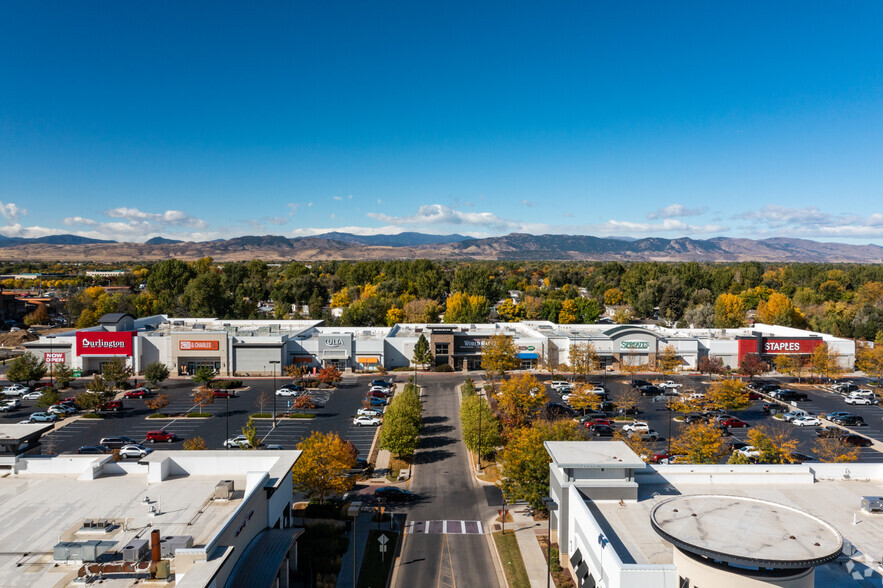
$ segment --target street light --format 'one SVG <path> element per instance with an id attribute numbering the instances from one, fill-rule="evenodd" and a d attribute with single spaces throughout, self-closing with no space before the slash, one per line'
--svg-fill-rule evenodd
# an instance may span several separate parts
<path id="1" fill-rule="evenodd" d="M 552 513 L 558 510 L 558 504 L 550 497 L 543 497 L 542 501 L 548 512 L 548 518 L 549 522 L 548 525 L 547 548 L 547 588 L 550 588 L 551 582 L 551 529 Z"/>
<path id="2" fill-rule="evenodd" d="M 477 451 L 478 471 L 481 472 L 481 451 L 482 417 L 483 401 L 480 393 L 478 396 L 479 401 L 478 404 L 478 446 Z M 480 391 L 483 393 L 483 390 Z"/>
<path id="3" fill-rule="evenodd" d="M 54 372 L 54 364 L 53 343 L 56 335 L 46 335 L 49 340 L 50 350 L 50 355 L 49 359 L 50 363 L 50 387 L 54 389 L 54 378 L 53 380 Z"/>
<path id="4" fill-rule="evenodd" d="M 280 360 L 272 360 L 269 362 L 273 367 L 273 428 L 275 429 L 277 425 L 276 414 L 276 365 L 280 364 Z"/>

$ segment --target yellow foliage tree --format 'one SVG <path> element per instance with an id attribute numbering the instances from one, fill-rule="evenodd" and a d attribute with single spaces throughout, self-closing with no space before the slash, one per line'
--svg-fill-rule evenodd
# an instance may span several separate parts
<path id="1" fill-rule="evenodd" d="M 340 290 L 336 292 L 332 295 L 331 302 L 331 308 L 344 308 L 350 305 L 352 301 L 350 297 L 348 288 L 345 287 Z"/>
<path id="2" fill-rule="evenodd" d="M 577 318 L 578 308 L 573 299 L 568 299 L 563 301 L 558 317 L 558 322 L 562 324 L 572 324 L 577 322 Z"/>
<path id="3" fill-rule="evenodd" d="M 815 347 L 810 357 L 810 368 L 813 374 L 822 378 L 834 378 L 841 374 L 843 370 L 841 363 L 841 357 L 838 351 L 829 348 L 827 344 L 823 343 Z"/>
<path id="4" fill-rule="evenodd" d="M 768 301 L 761 300 L 758 305 L 755 318 L 758 323 L 771 324 L 794 327 L 798 327 L 804 322 L 802 313 L 795 308 L 790 298 L 780 293 L 774 293 L 770 296 Z"/>
<path id="5" fill-rule="evenodd" d="M 817 439 L 813 446 L 813 449 L 820 461 L 828 463 L 848 463 L 858 461 L 859 452 L 858 448 L 846 445 L 838 437 L 825 437 Z"/>
<path id="6" fill-rule="evenodd" d="M 752 404 L 748 394 L 747 385 L 743 381 L 735 379 L 724 379 L 713 382 L 706 391 L 706 397 L 711 404 L 716 407 L 726 411 L 737 411 L 746 408 Z"/>
<path id="7" fill-rule="evenodd" d="M 542 384 L 533 375 L 525 374 L 502 382 L 497 399 L 498 406 L 502 416 L 504 430 L 510 430 L 526 426 L 537 411 L 549 401 Z"/>
<path id="8" fill-rule="evenodd" d="M 515 304 L 511 298 L 507 298 L 497 306 L 497 312 L 500 318 L 507 322 L 515 322 L 519 321 L 525 317 L 524 307 L 520 304 Z"/>
<path id="9" fill-rule="evenodd" d="M 714 324 L 716 328 L 736 328 L 745 326 L 745 308 L 743 299 L 739 296 L 734 294 L 724 293 L 716 299 L 714 310 Z"/>
<path id="10" fill-rule="evenodd" d="M 335 433 L 314 432 L 311 436 L 299 443 L 296 448 L 303 451 L 292 469 L 292 479 L 294 490 L 309 498 L 318 497 L 321 503 L 328 497 L 344 493 L 352 487 L 352 481 L 347 474 L 355 464 L 355 455 L 351 444 L 344 441 Z"/>
<path id="11" fill-rule="evenodd" d="M 681 365 L 682 361 L 678 354 L 677 350 L 673 345 L 669 344 L 664 347 L 661 353 L 657 354 L 656 359 L 656 366 L 659 372 L 667 376 L 675 373 L 678 367 Z"/>
<path id="12" fill-rule="evenodd" d="M 490 306 L 486 298 L 480 295 L 471 295 L 461 292 L 453 292 L 446 300 L 446 306 L 444 322 L 449 323 L 469 323 L 482 322 L 487 320 L 489 314 Z"/>
<path id="13" fill-rule="evenodd" d="M 622 290 L 616 287 L 605 290 L 604 295 L 604 301 L 605 305 L 615 306 L 621 304 L 624 298 Z"/>
<path id="14" fill-rule="evenodd" d="M 759 460 L 762 463 L 769 463 L 782 464 L 797 461 L 793 456 L 798 446 L 798 441 L 791 435 L 792 427 L 783 423 L 778 423 L 768 427 L 762 425 L 748 432 L 748 443 L 761 453 Z"/>
<path id="15" fill-rule="evenodd" d="M 672 440 L 672 450 L 675 454 L 682 455 L 683 462 L 698 464 L 716 464 L 725 452 L 723 441 L 720 431 L 712 423 L 698 422 L 683 427 L 679 435 Z"/>
<path id="16" fill-rule="evenodd" d="M 491 336 L 487 341 L 487 343 L 482 349 L 482 353 L 481 366 L 488 374 L 492 378 L 500 377 L 508 371 L 518 367 L 517 349 L 512 338 L 503 334 Z"/>
<path id="17" fill-rule="evenodd" d="M 386 314 L 386 318 L 387 326 L 393 326 L 404 321 L 404 312 L 402 309 L 395 307 L 391 307 Z"/>
<path id="18" fill-rule="evenodd" d="M 585 414 L 585 411 L 589 409 L 597 409 L 602 401 L 601 395 L 593 393 L 588 385 L 584 384 L 578 384 L 569 400 L 569 404 L 575 409 L 580 410 Z"/>
<path id="19" fill-rule="evenodd" d="M 570 367 L 574 374 L 584 380 L 597 368 L 598 362 L 598 354 L 594 344 L 587 342 L 582 343 L 571 343 L 569 350 L 569 361 Z"/>
<path id="20" fill-rule="evenodd" d="M 879 383 L 883 375 L 883 345 L 876 345 L 873 347 L 863 342 L 859 342 L 856 352 L 856 368 L 859 369 L 868 376 L 876 379 Z"/>

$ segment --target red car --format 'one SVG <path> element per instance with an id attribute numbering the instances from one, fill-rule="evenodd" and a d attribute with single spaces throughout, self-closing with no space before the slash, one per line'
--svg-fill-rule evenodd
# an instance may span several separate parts
<path id="1" fill-rule="evenodd" d="M 146 436 L 146 440 L 152 443 L 154 443 L 158 441 L 163 442 L 172 442 L 176 440 L 176 434 L 165 431 L 158 430 L 156 431 L 151 431 L 147 432 Z"/>
<path id="2" fill-rule="evenodd" d="M 235 391 L 223 390 L 216 390 L 212 392 L 214 398 L 232 398 L 236 397 Z"/>
<path id="3" fill-rule="evenodd" d="M 123 398 L 144 398 L 149 395 L 149 391 L 145 388 L 136 388 L 125 393 Z"/>
<path id="4" fill-rule="evenodd" d="M 662 460 L 670 458 L 674 455 L 667 452 L 663 452 L 661 453 L 657 453 L 650 455 L 649 460 L 650 463 L 659 464 Z"/>
<path id="5" fill-rule="evenodd" d="M 369 392 L 366 397 L 373 398 L 377 398 L 383 400 L 385 400 L 389 398 L 389 394 L 387 394 L 383 392 L 377 391 L 373 391 L 375 392 Z"/>
<path id="6" fill-rule="evenodd" d="M 762 399 L 762 397 L 760 393 L 751 391 L 753 392 L 748 392 L 748 396 L 749 400 L 758 400 Z"/>
<path id="7" fill-rule="evenodd" d="M 590 419 L 585 422 L 585 428 L 589 428 L 595 425 L 613 426 L 612 422 L 606 419 Z"/>
<path id="8" fill-rule="evenodd" d="M 730 428 L 735 427 L 749 427 L 750 425 L 746 422 L 740 419 L 736 418 L 727 418 L 729 419 L 724 419 L 719 422 L 722 426 Z"/>
<path id="9" fill-rule="evenodd" d="M 98 409 L 98 411 L 103 411 L 107 412 L 111 411 L 116 412 L 122 411 L 124 409 L 122 401 L 114 400 L 101 405 Z"/>

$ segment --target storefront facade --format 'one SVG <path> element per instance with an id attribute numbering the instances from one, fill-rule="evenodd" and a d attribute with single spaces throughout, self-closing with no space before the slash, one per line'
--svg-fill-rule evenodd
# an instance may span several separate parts
<path id="1" fill-rule="evenodd" d="M 76 336 L 76 356 L 73 368 L 78 368 L 85 374 L 101 372 L 104 364 L 116 358 L 125 359 L 126 365 L 137 371 L 141 368 L 133 361 L 135 349 L 136 332 L 132 331 L 111 332 L 101 331 L 77 331 Z"/>
<path id="2" fill-rule="evenodd" d="M 229 375 L 228 336 L 226 332 L 188 332 L 186 333 L 173 333 L 171 351 L 172 355 L 171 360 L 172 365 L 176 366 L 175 370 L 179 375 L 191 376 L 201 367 L 209 367 L 218 375 Z"/>

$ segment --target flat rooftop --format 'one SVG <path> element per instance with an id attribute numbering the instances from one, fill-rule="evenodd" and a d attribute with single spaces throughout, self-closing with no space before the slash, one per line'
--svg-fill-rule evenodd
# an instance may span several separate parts
<path id="1" fill-rule="evenodd" d="M 594 441 L 589 443 L 582 441 L 548 441 L 544 444 L 554 463 L 563 468 L 596 469 L 604 468 L 641 469 L 645 468 L 645 462 L 622 441 Z"/>
<path id="2" fill-rule="evenodd" d="M 883 514 L 868 514 L 860 509 L 863 496 L 883 496 L 883 480 L 820 480 L 810 484 L 752 484 L 740 483 L 728 484 L 723 474 L 718 484 L 639 484 L 637 501 L 591 500 L 590 490 L 582 491 L 589 509 L 611 540 L 612 545 L 624 563 L 647 564 L 670 564 L 674 561 L 671 544 L 654 531 L 651 525 L 651 512 L 657 505 L 670 498 L 711 494 L 739 499 L 768 501 L 803 513 L 830 525 L 845 538 L 845 555 L 864 556 L 879 563 L 883 557 Z M 788 531 L 787 538 L 806 527 L 793 516 L 781 520 L 782 529 Z M 838 564 L 829 564 L 818 568 L 821 574 L 823 569 L 836 568 Z M 739 523 L 735 518 L 731 524 L 734 529 Z M 757 547 L 761 553 L 770 547 Z M 722 523 L 718 521 L 711 523 L 720 527 Z M 854 524 L 854 515 L 859 524 Z"/>

